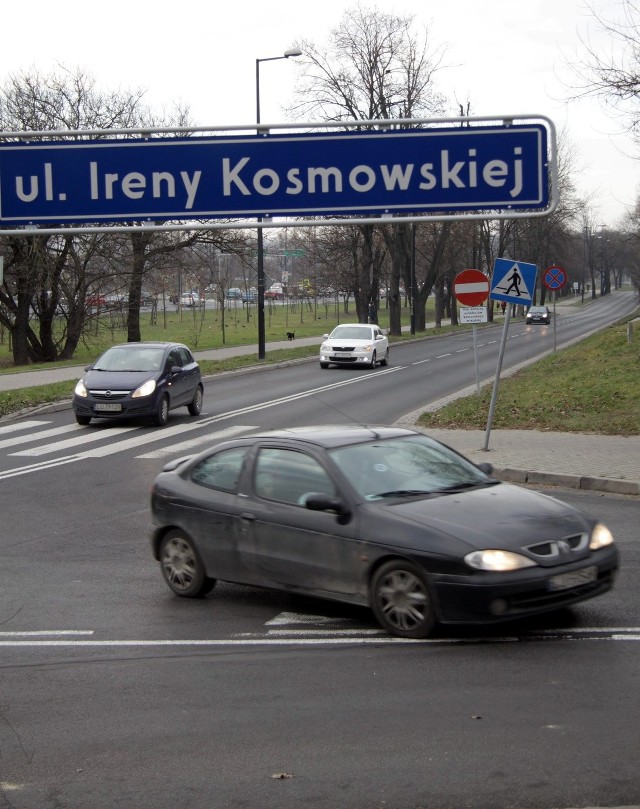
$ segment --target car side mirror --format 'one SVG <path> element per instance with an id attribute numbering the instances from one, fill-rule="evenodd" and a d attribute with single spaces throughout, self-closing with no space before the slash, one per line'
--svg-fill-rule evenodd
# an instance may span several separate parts
<path id="1" fill-rule="evenodd" d="M 324 334 L 323 337 L 323 339 L 328 339 L 329 335 L 330 334 Z"/>
<path id="2" fill-rule="evenodd" d="M 493 474 L 494 468 L 492 464 L 487 462 L 483 462 L 476 465 L 480 470 L 486 474 L 491 476 Z"/>
<path id="3" fill-rule="evenodd" d="M 342 521 L 347 521 L 351 514 L 350 510 L 346 504 L 338 498 L 321 493 L 312 493 L 306 496 L 305 505 L 307 509 L 317 511 L 329 511 L 336 512 Z"/>

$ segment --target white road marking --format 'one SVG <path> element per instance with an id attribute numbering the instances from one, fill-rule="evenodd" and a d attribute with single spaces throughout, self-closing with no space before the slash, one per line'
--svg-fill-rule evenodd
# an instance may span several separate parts
<path id="1" fill-rule="evenodd" d="M 95 630 L 37 630 L 35 631 L 0 631 L 0 638 L 5 637 L 19 637 L 68 636 L 78 636 L 93 635 Z"/>
<path id="2" fill-rule="evenodd" d="M 108 438 L 114 437 L 133 430 L 139 430 L 139 427 L 118 427 L 87 431 L 86 428 L 82 428 L 78 425 L 82 432 L 76 437 L 61 441 L 43 445 L 26 450 L 10 453 L 11 456 L 30 457 L 35 457 L 74 447 L 85 444 L 99 441 Z"/>
<path id="3" fill-rule="evenodd" d="M 49 421 L 32 421 L 19 422 L 2 426 L 0 426 L 0 434 L 7 434 L 15 432 L 50 423 Z"/>
<path id="4" fill-rule="evenodd" d="M 0 472 L 0 480 L 2 480 L 38 471 L 45 469 L 52 468 L 74 462 L 80 460 L 82 456 L 74 455 L 28 465 L 24 467 L 20 467 Z"/>
<path id="5" fill-rule="evenodd" d="M 230 638 L 212 639 L 78 639 L 39 639 L 35 638 L 21 639 L 6 638 L 7 633 L 0 634 L 0 647 L 49 648 L 89 648 L 210 647 L 251 646 L 346 645 L 396 644 L 433 645 L 461 645 L 553 641 L 598 641 L 605 640 L 640 641 L 640 627 L 629 627 L 622 630 L 606 628 L 584 628 L 577 630 L 545 630 L 520 636 L 452 638 L 406 639 L 391 636 L 378 629 L 340 629 L 332 630 L 312 629 L 286 630 L 290 637 L 283 637 L 285 630 L 270 630 L 266 636 L 253 633 L 241 633 Z M 20 636 L 28 633 L 15 633 Z M 278 633 L 277 637 L 270 633 Z"/>
<path id="6" fill-rule="evenodd" d="M 38 432 L 30 433 L 26 435 L 15 436 L 9 439 L 0 440 L 0 449 L 19 445 L 29 443 L 43 439 L 72 432 L 77 432 L 86 429 L 76 424 L 71 424 Z M 32 425 L 38 423 L 28 422 Z"/>
<path id="7" fill-rule="evenodd" d="M 224 429 L 205 434 L 181 443 L 165 447 L 143 454 L 135 456 L 141 459 L 157 459 L 185 452 L 194 448 L 203 449 L 209 441 L 231 438 L 242 433 L 258 429 L 256 426 L 233 426 Z"/>

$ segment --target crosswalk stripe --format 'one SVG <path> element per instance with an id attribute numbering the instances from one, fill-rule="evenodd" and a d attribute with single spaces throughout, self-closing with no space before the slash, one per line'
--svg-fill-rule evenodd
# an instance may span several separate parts
<path id="1" fill-rule="evenodd" d="M 245 432 L 258 429 L 256 426 L 235 426 L 209 433 L 187 441 L 158 449 L 135 457 L 142 459 L 157 459 L 185 452 L 194 448 L 204 449 L 208 441 L 230 438 Z"/>
<path id="2" fill-rule="evenodd" d="M 80 428 L 82 432 L 74 437 L 69 439 L 47 444 L 29 449 L 11 453 L 12 456 L 29 457 L 35 457 L 78 446 L 84 444 L 98 441 L 120 435 L 123 433 L 140 429 L 137 427 L 115 427 L 92 431 L 87 431 L 86 429 Z M 41 432 L 38 437 L 43 437 Z"/>
<path id="3" fill-rule="evenodd" d="M 31 420 L 33 421 L 18 422 L 6 425 L 0 426 L 0 434 L 8 434 L 38 426 L 50 423 L 49 421 L 41 421 Z"/>
<path id="4" fill-rule="evenodd" d="M 77 423 L 38 432 L 35 432 L 24 435 L 17 435 L 0 441 L 0 449 L 24 444 L 67 433 L 73 432 L 77 432 L 83 429 Z"/>

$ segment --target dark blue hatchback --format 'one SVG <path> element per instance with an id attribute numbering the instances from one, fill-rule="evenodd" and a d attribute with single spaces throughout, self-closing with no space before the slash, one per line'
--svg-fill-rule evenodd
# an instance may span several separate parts
<path id="1" fill-rule="evenodd" d="M 120 419 L 127 418 L 150 417 L 157 426 L 163 426 L 167 423 L 169 410 L 186 405 L 190 414 L 196 416 L 201 412 L 203 401 L 203 388 L 200 369 L 190 350 L 182 344 L 159 342 L 139 342 L 113 346 L 103 353 L 93 365 L 87 367 L 85 375 L 76 385 L 73 398 L 73 407 L 77 423 L 87 426 L 93 418 Z"/>

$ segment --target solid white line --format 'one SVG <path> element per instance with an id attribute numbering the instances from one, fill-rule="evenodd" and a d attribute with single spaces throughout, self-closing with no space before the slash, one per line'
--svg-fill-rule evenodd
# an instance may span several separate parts
<path id="1" fill-rule="evenodd" d="M 351 630 L 345 630 L 337 637 L 310 637 L 309 631 L 302 636 L 288 637 L 239 637 L 222 639 L 126 640 L 0 640 L 0 647 L 59 648 L 73 648 L 192 647 L 255 646 L 335 645 L 397 644 L 402 643 L 424 645 L 471 645 L 481 643 L 510 643 L 527 642 L 530 638 L 514 636 L 462 638 L 406 639 L 387 635 L 363 636 L 363 632 L 369 632 L 373 630 L 360 630 L 360 636 L 343 634 Z M 531 640 L 538 641 L 545 636 L 550 640 L 593 641 L 611 640 L 640 641 L 640 635 L 625 634 L 587 638 L 583 637 L 572 637 L 568 634 L 549 632 L 531 636 Z"/>
<path id="2" fill-rule="evenodd" d="M 40 631 L 4 631 L 0 632 L 0 637 L 21 637 L 62 636 L 78 636 L 91 635 L 95 634 L 94 630 L 44 630 Z"/>
<path id="3" fill-rule="evenodd" d="M 0 480 L 3 480 L 14 477 L 63 465 L 80 460 L 82 456 L 74 455 L 33 464 L 26 466 L 0 472 Z"/>

